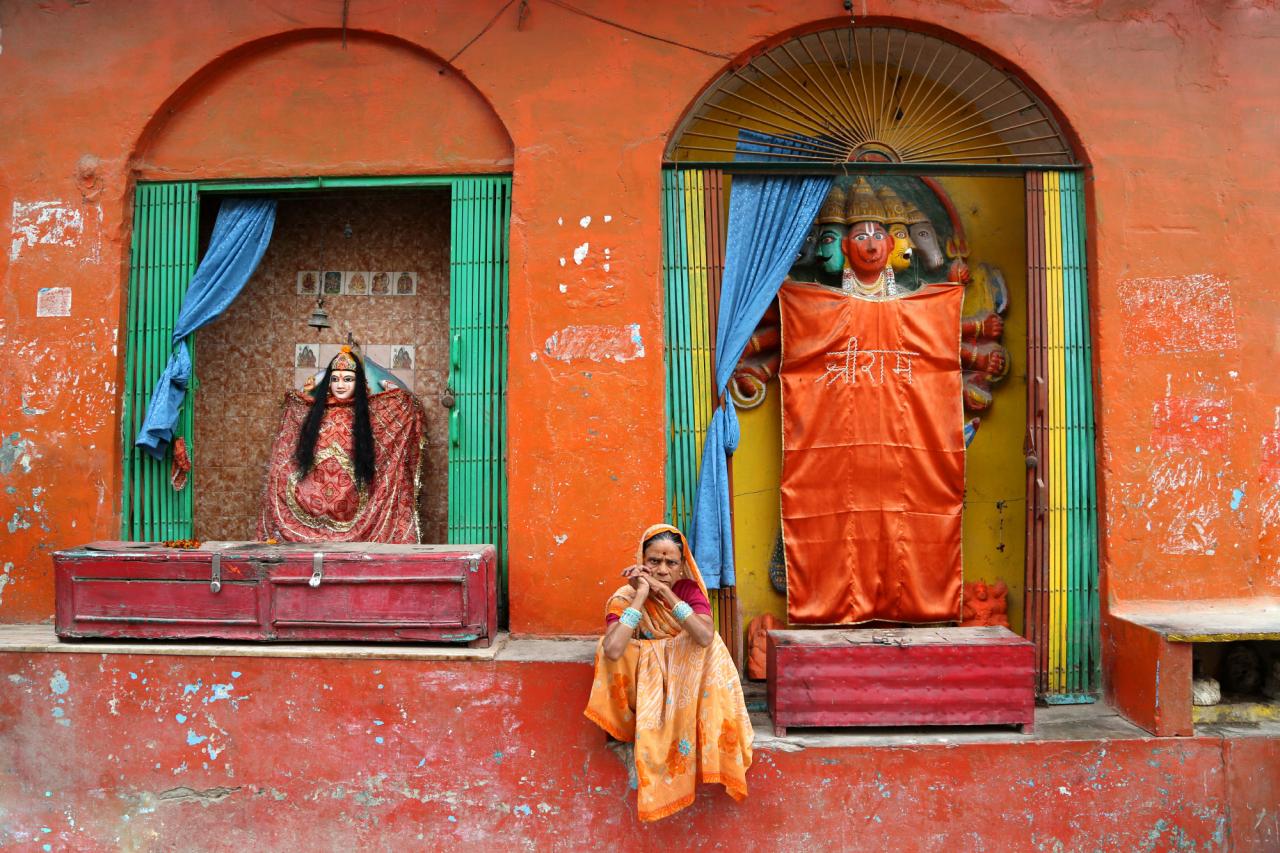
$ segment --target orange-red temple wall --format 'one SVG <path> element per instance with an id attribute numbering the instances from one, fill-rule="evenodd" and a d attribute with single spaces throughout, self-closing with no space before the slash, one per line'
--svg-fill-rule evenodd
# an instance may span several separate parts
<path id="1" fill-rule="evenodd" d="M 847 22 L 837 2 L 585 3 L 597 15 L 666 40 L 647 38 L 543 1 L 509 7 L 476 41 L 498 3 L 351 4 L 343 46 L 342 3 L 89 2 L 0 3 L 0 410 L 0 624 L 52 619 L 54 549 L 119 536 L 121 407 L 132 195 L 135 181 L 335 175 L 512 174 L 509 370 L 510 630 L 523 636 L 597 633 L 603 601 L 644 527 L 664 516 L 664 396 L 660 173 L 665 145 L 687 107 L 739 56 L 800 30 Z M 858 0 L 859 23 L 898 23 L 957 40 L 1012 67 L 1056 109 L 1086 165 L 1104 608 L 1137 600 L 1280 596 L 1280 284 L 1268 268 L 1280 254 L 1280 133 L 1274 68 L 1280 67 L 1280 13 L 1268 2 L 1037 2 Z M 486 727 L 524 723 L 530 764 L 553 761 L 554 778 L 616 797 L 620 777 L 576 719 L 570 741 L 538 739 L 537 728 L 568 716 L 562 697 L 526 691 L 519 712 L 479 711 Z M 1273 742 L 1233 745 L 1250 754 L 1231 765 L 1217 743 L 1194 739 L 1163 757 L 1204 776 L 1220 804 L 1233 803 L 1255 769 L 1276 788 Z M 763 831 L 785 824 L 792 778 L 820 791 L 826 765 L 780 752 L 759 770 Z M 35 694 L 12 688 L 3 703 L 31 766 L 84 748 L 83 718 L 40 747 Z M 993 746 L 949 769 L 906 749 L 885 772 L 900 782 L 928 772 L 982 781 L 1003 758 Z M 39 659 L 6 662 L 7 672 L 46 686 L 59 670 L 106 708 L 106 676 Z M 1163 770 L 1144 752 L 1110 754 L 1117 773 L 1155 772 L 1136 789 L 1158 799 Z M 509 796 L 474 807 L 542 821 L 541 806 L 568 808 L 555 794 L 536 795 L 518 812 Z M 88 804 L 109 774 L 143 772 L 103 763 L 94 776 L 65 772 L 73 796 Z M 162 723 L 131 682 L 118 697 L 144 734 Z M 300 695 L 276 673 L 246 666 L 263 701 Z M 366 745 L 334 747 L 309 771 L 328 779 L 343 762 L 367 758 Z M 884 767 L 878 752 L 834 756 L 863 781 Z M 315 664 L 316 677 L 367 689 L 337 664 Z M 916 806 L 885 813 L 909 827 L 930 809 L 915 788 Z M 253 720 L 244 737 L 277 738 L 275 723 Z M 201 667 L 176 663 L 169 680 L 199 680 Z M 880 803 L 833 799 L 823 808 L 872 810 Z M 497 672 L 487 689 L 500 693 L 523 685 Z M 514 792 L 524 771 L 502 769 L 501 789 Z M 1044 755 L 1023 754 L 1029 779 L 1044 768 Z M 988 790 L 975 780 L 965 797 L 978 809 Z M 549 344 L 568 333 L 585 344 L 570 351 Z M 1199 816 L 1194 836 L 1211 839 L 1215 830 Z M 583 806 L 570 811 L 585 819 L 606 810 Z M 328 788 L 288 787 L 290 798 Z M 363 693 L 354 707 L 381 713 Z M 1062 827 L 1047 839 L 1084 838 Z M 1056 770 L 1033 782 L 1062 784 Z"/>

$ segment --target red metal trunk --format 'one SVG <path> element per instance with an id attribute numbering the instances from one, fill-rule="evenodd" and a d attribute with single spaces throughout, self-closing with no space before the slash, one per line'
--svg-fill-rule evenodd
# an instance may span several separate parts
<path id="1" fill-rule="evenodd" d="M 56 630 L 61 639 L 94 638 L 188 639 L 379 642 L 462 642 L 488 647 L 497 628 L 495 550 L 491 545 L 403 545 L 327 543 L 205 543 L 199 550 L 173 549 L 155 543 L 101 542 L 55 554 Z"/>
<path id="2" fill-rule="evenodd" d="M 1034 721 L 1034 645 L 1002 627 L 938 628 L 770 631 L 768 645 L 768 700 L 776 731 L 781 737 L 788 727 L 1015 724 L 1030 732 Z"/>

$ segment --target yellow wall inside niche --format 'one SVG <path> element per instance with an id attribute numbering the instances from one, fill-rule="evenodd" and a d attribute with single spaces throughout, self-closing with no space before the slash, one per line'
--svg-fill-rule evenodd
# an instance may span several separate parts
<path id="1" fill-rule="evenodd" d="M 1022 178 L 982 178 L 939 179 L 959 211 L 968 239 L 972 267 L 985 262 L 1002 270 L 1011 298 L 1003 338 L 1013 360 L 1009 375 L 996 390 L 995 400 L 967 453 L 962 549 L 965 581 L 1002 579 L 1009 587 L 1009 612 L 1012 629 L 1022 631 L 1025 541 L 1025 468 L 1023 446 L 1026 423 L 1026 265 L 1025 190 Z M 773 590 L 768 578 L 768 565 L 780 526 L 779 486 L 781 469 L 780 396 L 776 380 L 769 384 L 765 403 L 753 410 L 739 412 L 742 439 L 733 459 L 736 563 L 739 601 L 744 624 L 766 611 L 786 621 L 786 598 Z"/>

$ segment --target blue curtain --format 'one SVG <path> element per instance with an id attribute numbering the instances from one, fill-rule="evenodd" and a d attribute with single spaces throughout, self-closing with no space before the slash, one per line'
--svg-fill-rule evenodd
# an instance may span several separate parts
<path id="1" fill-rule="evenodd" d="M 268 199 L 228 199 L 221 202 L 207 252 L 188 286 L 172 336 L 173 352 L 151 395 L 144 422 L 135 443 L 155 459 L 163 458 L 174 432 L 191 374 L 192 365 L 186 338 L 198 329 L 220 316 L 238 295 L 256 268 L 270 241 L 275 218 L 276 201 Z"/>
<path id="2" fill-rule="evenodd" d="M 759 176 L 735 175 L 731 191 L 725 264 L 715 345 L 715 380 L 718 393 L 725 403 L 713 413 L 704 444 L 690 537 L 695 558 L 708 588 L 733 585 L 735 581 L 727 459 L 737 448 L 740 435 L 737 417 L 731 398 L 723 392 L 751 336 L 795 260 L 801 244 L 834 180 L 827 176 Z M 739 149 L 761 153 L 738 159 L 770 160 L 768 144 L 739 143 Z"/>

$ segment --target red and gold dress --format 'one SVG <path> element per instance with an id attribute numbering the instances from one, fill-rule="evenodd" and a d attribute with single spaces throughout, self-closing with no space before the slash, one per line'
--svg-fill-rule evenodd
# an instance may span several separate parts
<path id="1" fill-rule="evenodd" d="M 353 462 L 353 404 L 330 397 L 315 447 L 314 463 L 310 472 L 301 477 L 294 456 L 301 428 L 313 401 L 308 395 L 297 391 L 287 392 L 282 422 L 271 452 L 257 535 L 262 540 L 409 543 L 421 542 L 417 505 L 420 463 L 425 436 L 425 413 L 420 402 L 408 391 L 398 387 L 368 397 L 370 422 L 375 444 L 375 476 L 370 487 L 357 487 Z"/>

